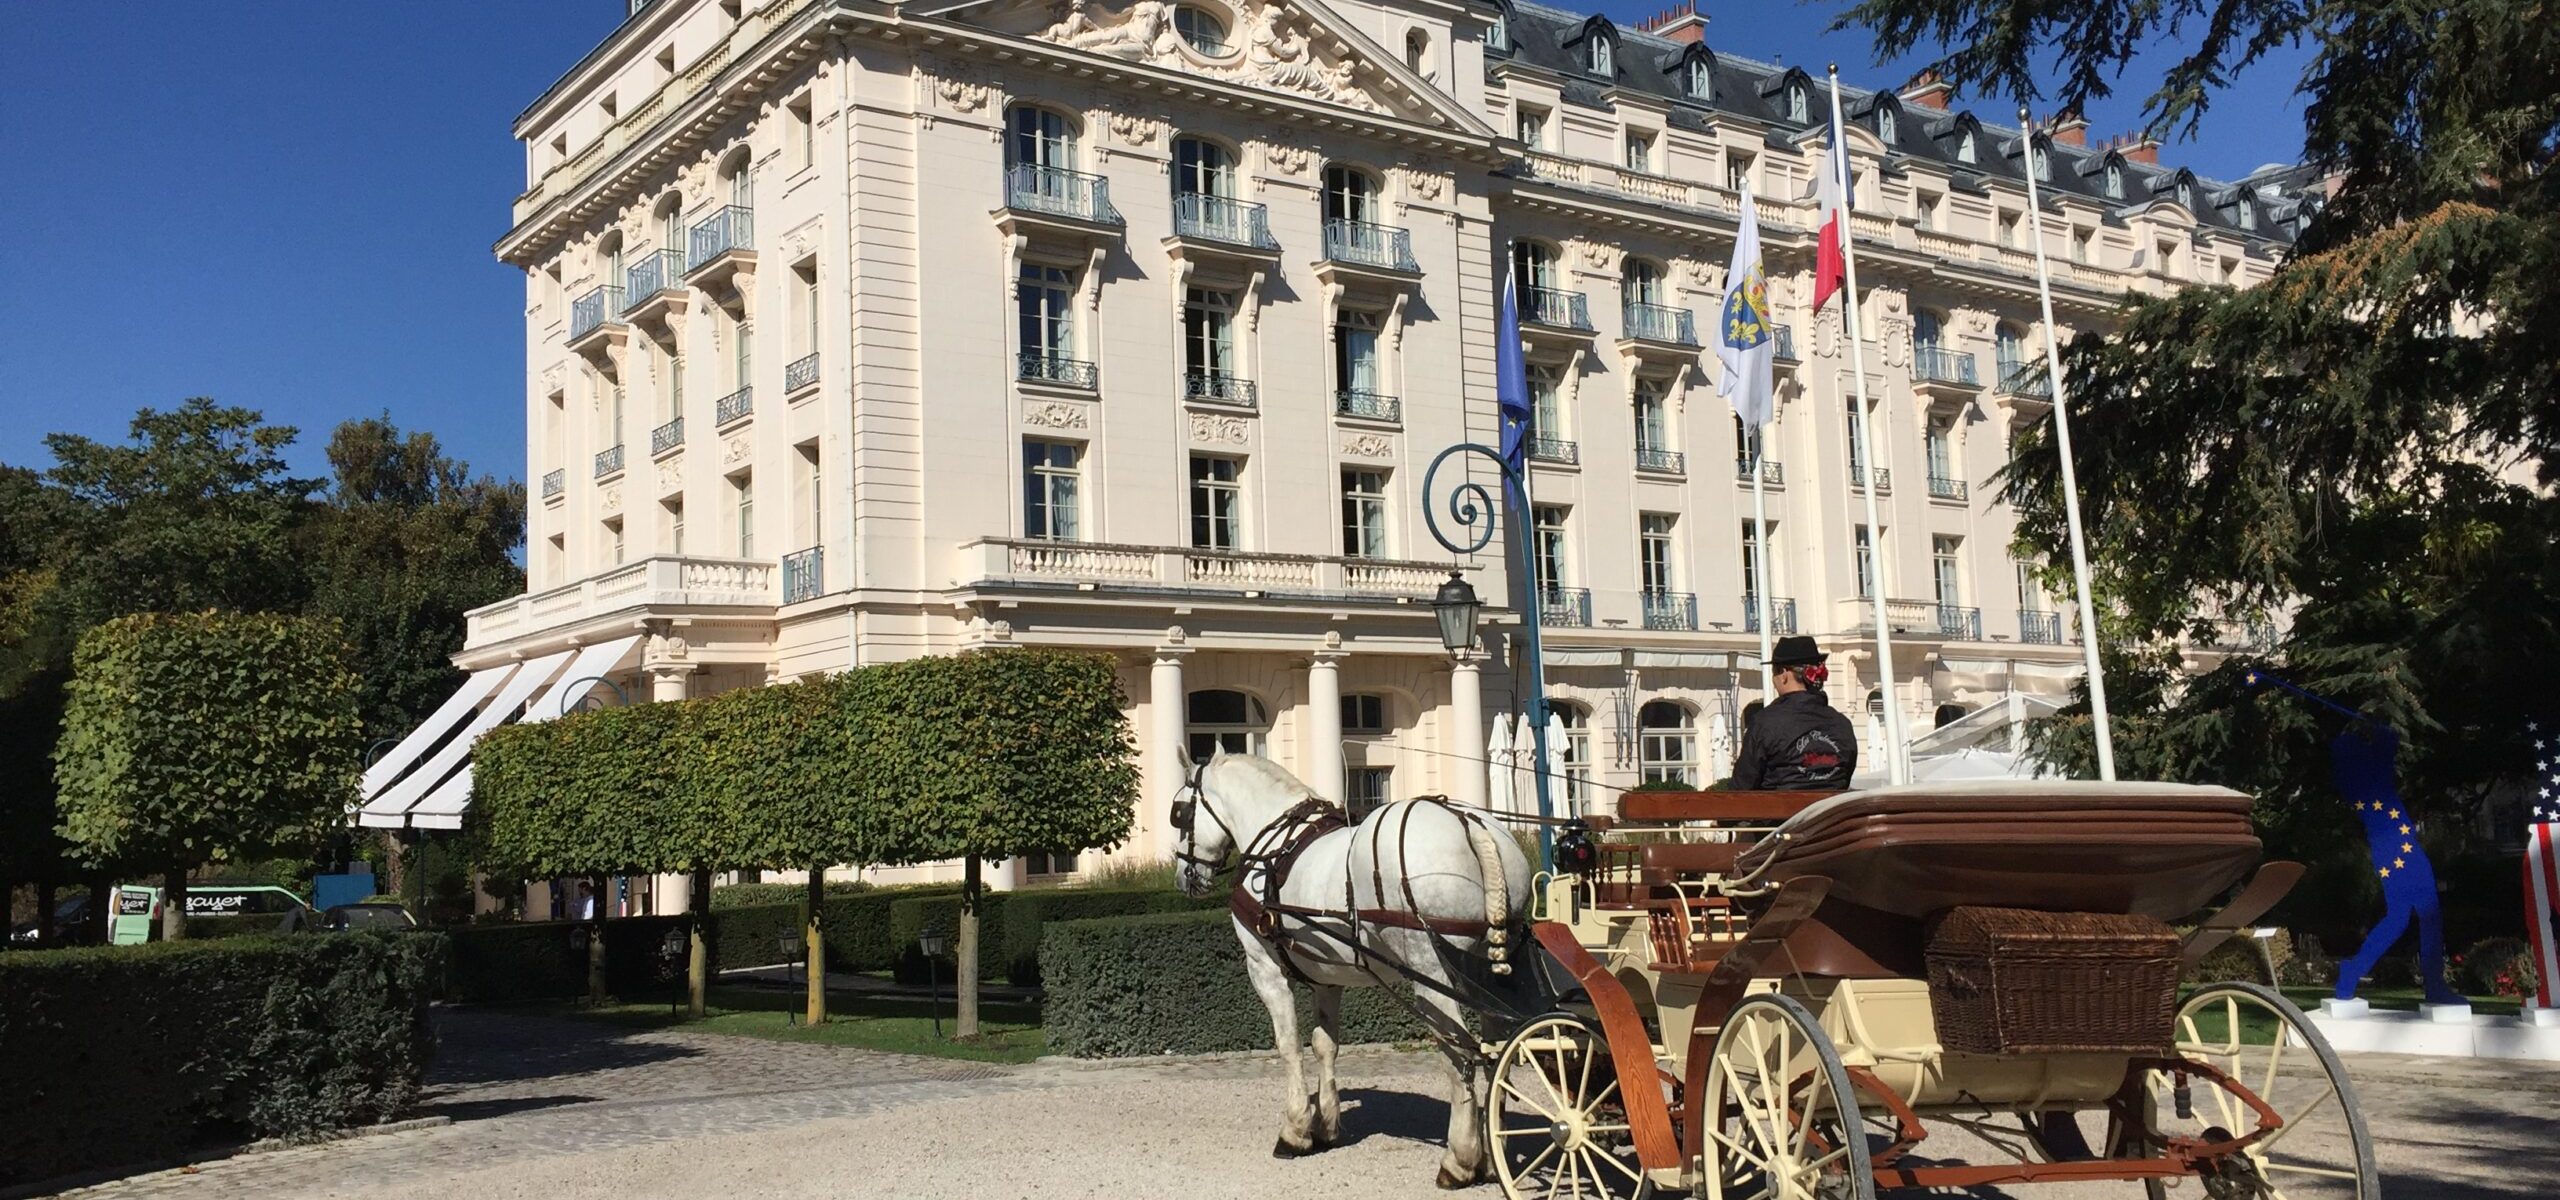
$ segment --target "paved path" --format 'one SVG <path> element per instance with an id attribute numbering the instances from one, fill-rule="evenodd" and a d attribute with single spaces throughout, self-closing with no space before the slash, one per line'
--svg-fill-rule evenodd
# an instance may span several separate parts
<path id="1" fill-rule="evenodd" d="M 158 1173 L 72 1193 L 86 1200 L 322 1200 L 539 1200 L 792 1197 L 1154 1198 L 1337 1197 L 1382 1200 L 1429 1197 L 1445 1117 L 1437 1059 L 1428 1055 L 1354 1051 L 1344 1057 L 1348 1146 L 1314 1158 L 1283 1163 L 1267 1156 L 1277 1120 L 1277 1068 L 1267 1056 L 1104 1066 L 983 1066 L 849 1049 L 676 1031 L 634 1032 L 582 1021 L 460 1010 L 441 1013 L 446 1049 L 433 1078 L 426 1111 L 452 1117 L 453 1125 L 207 1162 L 196 1174 Z M 2375 1131 L 2390 1200 L 2501 1200 L 2560 1196 L 2560 1170 L 2546 1150 L 2560 1119 L 2560 1068 L 2364 1055 L 2351 1061 Z M 2089 1185 L 1983 1193 L 2017 1197 L 2138 1198 L 2139 1188 Z"/>

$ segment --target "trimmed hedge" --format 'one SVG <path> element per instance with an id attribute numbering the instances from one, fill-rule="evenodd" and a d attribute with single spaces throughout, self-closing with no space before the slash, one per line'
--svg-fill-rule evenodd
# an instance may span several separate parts
<path id="1" fill-rule="evenodd" d="M 188 940 L 209 940 L 277 933 L 284 918 L 282 913 L 266 913 L 228 916 L 212 916 L 190 917 L 185 924 L 184 938 Z"/>
<path id="2" fill-rule="evenodd" d="M 960 896 L 956 894 L 902 898 L 890 905 L 889 942 L 897 954 L 893 966 L 897 982 L 920 985 L 928 982 L 928 973 L 918 942 L 926 928 L 939 929 L 957 958 Z M 995 979 L 1006 974 L 1006 963 L 999 951 L 1004 916 L 1013 898 L 1023 893 L 986 890 L 980 895 L 981 979 Z M 944 967 L 942 977 L 950 979 L 953 970 Z"/>
<path id="3" fill-rule="evenodd" d="M 1044 928 L 1040 958 L 1046 989 L 1043 1017 L 1051 1052 L 1078 1057 L 1120 1057 L 1272 1049 L 1270 1018 L 1247 979 L 1231 917 L 1222 909 L 1052 923 Z M 1400 1000 L 1379 989 L 1355 989 L 1345 995 L 1342 1039 L 1348 1043 L 1421 1040 L 1429 1033 Z M 1311 1006 L 1304 988 L 1297 988 L 1302 1025 L 1311 1018 Z"/>
<path id="4" fill-rule="evenodd" d="M 169 1159 L 204 1145 L 260 1137 L 299 1135 L 393 1119 L 414 1101 L 435 1045 L 427 1009 L 448 945 L 437 934 L 348 934 L 323 936 L 225 938 L 0 955 L 0 1188 L 90 1169 Z"/>
<path id="5" fill-rule="evenodd" d="M 452 947 L 447 979 L 447 996 L 458 1001 L 498 1004 L 573 998 L 586 995 L 586 957 L 575 949 L 570 934 L 576 923 L 554 921 L 481 925 L 447 931 Z"/>
<path id="6" fill-rule="evenodd" d="M 821 925 L 826 938 L 827 969 L 863 972 L 889 971 L 898 967 L 904 951 L 912 948 L 914 929 L 910 929 L 905 941 L 899 941 L 892 926 L 892 908 L 900 902 L 923 896 L 946 896 L 956 900 L 959 885 L 920 885 L 914 888 L 882 889 L 830 899 L 822 910 Z"/>
<path id="7" fill-rule="evenodd" d="M 1004 968 L 1011 983 L 1026 987 L 1041 986 L 1040 949 L 1046 925 L 1057 923 L 1157 913 L 1186 912 L 1213 908 L 1223 911 L 1229 902 L 1223 892 L 1196 901 L 1177 890 L 1153 888 L 1137 889 L 1066 888 L 1025 890 L 1008 894 L 994 946 L 1002 956 L 993 963 Z"/>
<path id="8" fill-rule="evenodd" d="M 715 886 L 711 895 L 710 906 L 713 910 L 801 903 L 806 895 L 806 885 L 795 883 L 753 883 Z M 862 894 L 878 889 L 868 882 L 853 880 L 836 881 L 830 880 L 822 885 L 829 900 L 840 896 Z"/>
<path id="9" fill-rule="evenodd" d="M 794 903 L 715 908 L 709 916 L 708 934 L 712 968 L 715 972 L 767 966 L 800 961 L 803 951 L 797 948 L 802 940 L 802 905 Z M 791 938 L 794 948 L 786 951 L 779 944 L 784 938 Z"/>

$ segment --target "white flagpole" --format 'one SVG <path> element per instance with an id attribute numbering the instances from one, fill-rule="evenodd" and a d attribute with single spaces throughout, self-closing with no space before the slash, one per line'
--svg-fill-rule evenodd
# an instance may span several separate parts
<path id="1" fill-rule="evenodd" d="M 1749 464 L 1754 517 L 1752 547 L 1755 586 L 1753 598 L 1759 636 L 1761 701 L 1764 707 L 1775 702 L 1774 683 L 1769 661 L 1773 653 L 1773 635 L 1771 593 L 1773 582 L 1769 574 L 1766 545 L 1765 489 L 1763 475 L 1764 427 L 1756 426 L 1749 429 Z"/>
<path id="2" fill-rule="evenodd" d="M 1872 559 L 1871 581 L 1879 682 L 1884 704 L 1889 782 L 1896 784 L 1908 782 L 1907 745 L 1893 657 L 1888 614 L 1885 545 L 1876 500 L 1876 485 L 1882 468 L 1873 443 L 1863 352 L 1853 230 L 1854 197 L 1846 145 L 1832 145 L 1826 169 L 1833 170 L 1841 199 L 1840 228 L 1845 274 L 1842 313 L 1850 344 L 1856 403 L 1853 417 L 1866 477 L 1861 483 Z M 1831 126 L 1845 143 L 1836 64 L 1829 66 Z"/>
<path id="3" fill-rule="evenodd" d="M 2100 779 L 2111 782 L 2116 779 L 2109 714 L 2092 599 L 2063 378 L 2059 363 L 2058 341 L 2037 183 L 2035 139 L 2027 108 L 2020 108 L 2028 207 L 2047 348 L 2046 358 L 2078 612 L 2091 702 Z"/>

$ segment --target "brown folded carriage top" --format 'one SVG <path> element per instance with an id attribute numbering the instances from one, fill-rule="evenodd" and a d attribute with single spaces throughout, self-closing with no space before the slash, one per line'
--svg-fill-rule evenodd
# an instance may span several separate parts
<path id="1" fill-rule="evenodd" d="M 2172 921 L 2209 905 L 2256 864 L 2262 851 L 2250 820 L 2251 800 L 2242 793 L 2214 786 L 2039 780 L 2000 780 L 1894 786 L 1839 794 L 1804 809 L 1742 855 L 1734 870 L 1747 876 L 1767 864 L 1764 878 L 1775 883 L 1803 874 L 1827 877 L 1832 898 L 1915 919 L 1955 906 L 1976 905 L 2078 912 L 2135 913 Z"/>

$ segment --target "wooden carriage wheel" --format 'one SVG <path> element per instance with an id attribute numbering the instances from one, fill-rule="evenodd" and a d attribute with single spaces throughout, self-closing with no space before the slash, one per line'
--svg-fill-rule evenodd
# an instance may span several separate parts
<path id="1" fill-rule="evenodd" d="M 2153 1199 L 2233 1195 L 2254 1200 L 2378 1200 L 2380 1192 L 2371 1138 L 2347 1075 L 2322 1035 L 2296 1006 L 2272 989 L 2255 983 L 2227 982 L 2205 986 L 2181 1005 L 2174 1031 L 2176 1053 L 2220 1069 L 2252 1090 L 2284 1120 L 2284 1127 L 2249 1147 L 2223 1178 L 2204 1188 L 2189 1180 L 2148 1183 Z M 2208 1129 L 2243 1131 L 2256 1127 L 2255 1115 L 2238 1097 L 2198 1080 L 2190 1088 L 2192 1117 L 2177 1116 L 2173 1078 L 2154 1071 L 2145 1079 L 2154 1129 L 2171 1136 L 2200 1136 Z"/>
<path id="2" fill-rule="evenodd" d="M 1836 1048 L 1810 1012 L 1793 999 L 1775 993 L 1751 996 L 1736 1006 L 1717 1036 L 1704 1094 L 1693 1119 L 1705 1120 L 1703 1186 L 1707 1200 L 1873 1200 L 1876 1193 L 1855 1095 Z"/>
<path id="3" fill-rule="evenodd" d="M 1561 1197 L 1631 1200 L 1650 1195 L 1651 1187 L 1635 1156 L 1628 1120 L 1618 1097 L 1618 1074 L 1600 1033 L 1569 1014 L 1550 1014 L 1527 1023 L 1507 1042 L 1495 1063 L 1484 1113 L 1487 1144 L 1496 1176 L 1509 1200 L 1544 1200 Z"/>

